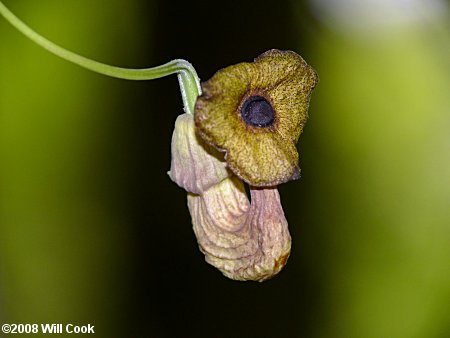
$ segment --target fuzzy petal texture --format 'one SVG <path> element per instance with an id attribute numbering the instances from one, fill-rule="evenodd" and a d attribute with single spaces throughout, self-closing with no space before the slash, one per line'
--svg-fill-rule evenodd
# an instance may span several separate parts
<path id="1" fill-rule="evenodd" d="M 202 84 L 203 93 L 197 100 L 195 108 L 195 123 L 200 135 L 207 143 L 224 152 L 228 167 L 242 180 L 253 186 L 268 187 L 277 185 L 299 177 L 300 173 L 296 143 L 307 119 L 309 102 L 312 91 L 318 81 L 317 74 L 299 55 L 291 51 L 271 50 L 260 55 L 253 63 L 242 63 L 228 67 L 219 71 L 208 81 Z M 249 124 L 242 118 L 242 109 L 251 97 L 262 97 L 273 108 L 274 118 L 270 125 L 262 127 Z"/>

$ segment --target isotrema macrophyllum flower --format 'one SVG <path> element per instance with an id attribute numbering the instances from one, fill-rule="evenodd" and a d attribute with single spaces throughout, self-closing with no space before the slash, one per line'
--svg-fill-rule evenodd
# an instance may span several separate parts
<path id="1" fill-rule="evenodd" d="M 318 80 L 316 73 L 299 55 L 290 51 L 271 50 L 259 56 L 253 63 L 242 63 L 220 70 L 208 81 L 202 84 L 203 94 L 197 98 L 194 115 L 182 114 L 177 119 L 172 140 L 172 160 L 169 177 L 188 192 L 188 206 L 192 219 L 193 227 L 200 249 L 205 255 L 206 261 L 217 268 L 230 279 L 264 281 L 276 275 L 285 265 L 290 253 L 291 238 L 276 185 L 299 177 L 298 158 L 296 143 L 306 121 L 311 92 Z M 245 191 L 244 182 L 249 183 L 251 202 Z"/>
<path id="2" fill-rule="evenodd" d="M 202 139 L 224 153 L 227 164 L 234 174 L 250 185 L 261 187 L 274 186 L 300 177 L 300 173 L 296 143 L 306 121 L 311 92 L 318 80 L 317 74 L 299 55 L 291 51 L 269 50 L 256 58 L 253 63 L 242 63 L 219 70 L 208 82 L 202 84 L 203 93 L 197 100 L 195 108 L 195 122 Z"/>

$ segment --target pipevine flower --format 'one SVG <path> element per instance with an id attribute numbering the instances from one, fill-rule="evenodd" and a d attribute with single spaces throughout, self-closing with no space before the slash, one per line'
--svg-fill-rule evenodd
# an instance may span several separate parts
<path id="1" fill-rule="evenodd" d="M 205 255 L 206 261 L 217 268 L 226 276 L 233 279 L 263 281 L 274 276 L 283 268 L 290 254 L 291 238 L 276 185 L 299 177 L 298 156 L 295 145 L 306 121 L 310 95 L 318 80 L 316 73 L 299 55 L 289 51 L 270 50 L 255 59 L 255 63 L 243 63 L 220 70 L 208 81 L 202 84 L 203 93 L 196 101 L 194 118 L 188 114 L 180 115 L 177 120 L 172 140 L 172 163 L 169 175 L 177 184 L 188 191 L 188 204 L 194 229 L 200 249 Z M 251 202 L 249 202 L 241 179 L 250 185 Z"/>
<path id="2" fill-rule="evenodd" d="M 317 74 L 299 55 L 290 51 L 269 50 L 256 58 L 253 63 L 242 63 L 220 70 L 208 81 L 202 84 L 203 93 L 197 100 L 195 108 L 195 122 L 200 134 L 205 141 L 224 153 L 228 167 L 241 179 L 253 186 L 273 186 L 299 178 L 298 155 L 295 145 L 306 121 L 311 92 L 318 80 Z"/>
<path id="3" fill-rule="evenodd" d="M 257 57 L 253 63 L 242 63 L 220 70 L 200 88 L 200 81 L 193 66 L 185 60 L 177 59 L 160 66 L 143 69 L 129 69 L 104 64 L 81 56 L 57 45 L 36 33 L 6 8 L 0 0 L 0 14 L 17 29 L 34 42 L 58 56 L 95 72 L 114 77 L 131 80 L 150 80 L 174 74 L 178 76 L 185 112 L 177 118 L 172 138 L 170 178 L 188 192 L 188 207 L 191 214 L 193 227 L 200 249 L 205 255 L 206 261 L 216 267 L 226 276 L 233 279 L 263 281 L 276 275 L 285 265 L 290 253 L 291 239 L 276 185 L 299 177 L 298 154 L 295 145 L 306 121 L 311 92 L 318 81 L 315 71 L 296 53 L 289 51 L 271 50 Z M 250 185 L 251 203 L 248 199 L 242 180 Z"/>

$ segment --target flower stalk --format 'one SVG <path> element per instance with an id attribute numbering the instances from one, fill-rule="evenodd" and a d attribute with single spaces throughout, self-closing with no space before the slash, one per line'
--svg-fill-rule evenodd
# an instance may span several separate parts
<path id="1" fill-rule="evenodd" d="M 60 46 L 47 39 L 33 30 L 15 15 L 0 1 L 0 14 L 14 27 L 32 41 L 53 54 L 70 62 L 97 73 L 116 78 L 130 80 L 151 80 L 169 76 L 167 75 L 177 74 L 185 112 L 193 115 L 196 99 L 201 93 L 200 80 L 194 68 L 188 61 L 180 59 L 176 59 L 162 65 L 155 67 L 139 69 L 133 69 L 114 66 L 102 63 L 85 57 L 75 53 Z"/>

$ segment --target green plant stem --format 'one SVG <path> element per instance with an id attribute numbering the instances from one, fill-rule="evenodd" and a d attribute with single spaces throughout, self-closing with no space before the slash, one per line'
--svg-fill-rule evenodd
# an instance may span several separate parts
<path id="1" fill-rule="evenodd" d="M 109 65 L 84 57 L 66 49 L 50 41 L 33 30 L 16 16 L 0 1 L 0 14 L 13 26 L 31 40 L 48 51 L 68 61 L 95 72 L 105 75 L 117 78 L 131 80 L 151 80 L 167 76 L 173 74 L 177 74 L 180 86 L 184 107 L 187 113 L 193 114 L 195 103 L 197 98 L 201 93 L 200 81 L 194 67 L 187 61 L 180 59 L 176 59 L 162 65 L 156 67 L 140 69 L 133 69 L 125 68 Z"/>

